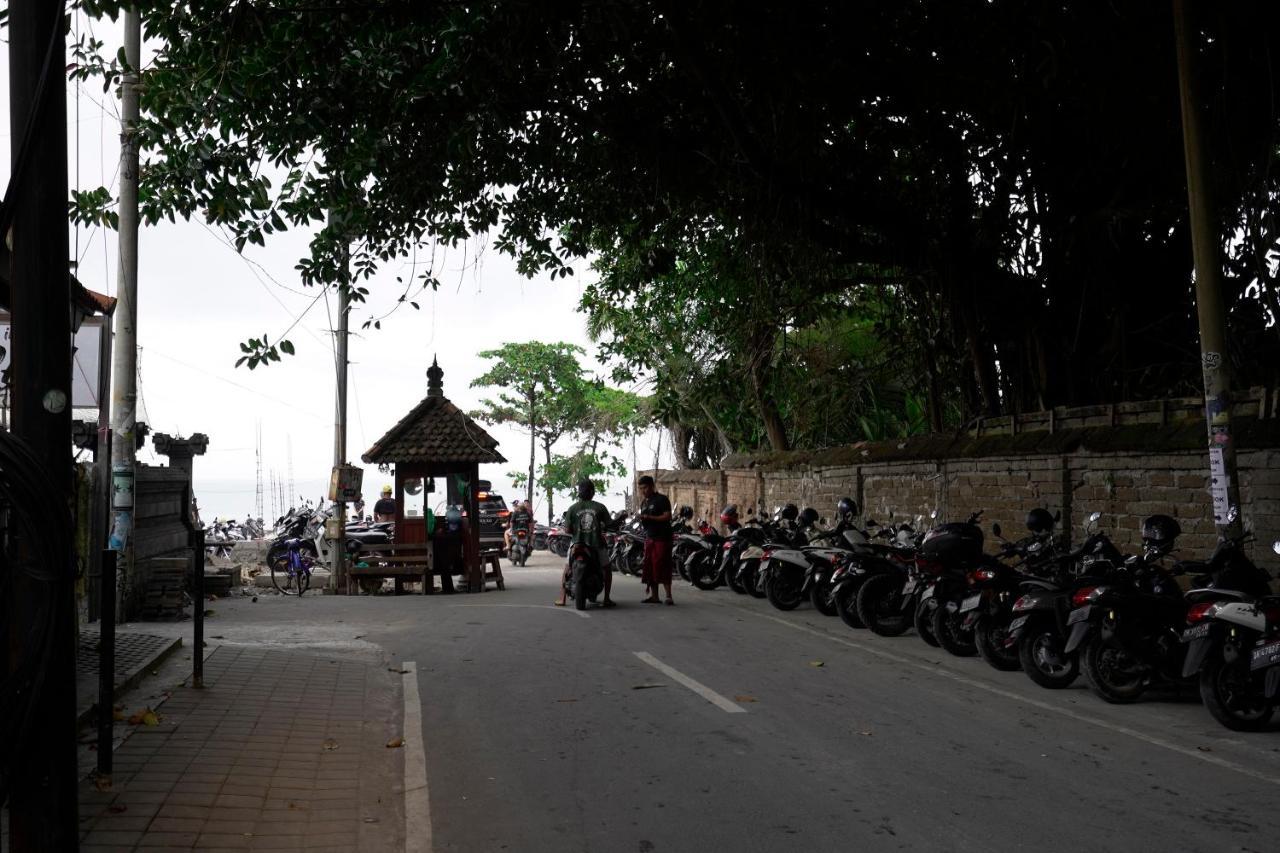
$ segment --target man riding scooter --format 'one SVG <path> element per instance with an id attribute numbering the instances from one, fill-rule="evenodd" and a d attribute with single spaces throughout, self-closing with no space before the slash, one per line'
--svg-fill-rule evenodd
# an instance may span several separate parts
<path id="1" fill-rule="evenodd" d="M 617 606 L 610 598 L 612 569 L 604 536 L 605 530 L 610 521 L 609 512 L 604 505 L 594 500 L 595 486 L 589 479 L 582 479 L 577 486 L 578 501 L 565 512 L 563 527 L 571 540 L 570 553 L 573 554 L 573 544 L 581 544 L 587 548 L 596 562 L 596 567 L 603 574 L 604 592 L 603 607 L 610 608 Z M 563 607 L 566 603 L 567 583 L 570 565 L 566 564 L 562 579 L 560 596 L 554 605 Z"/>
<path id="2" fill-rule="evenodd" d="M 516 500 L 513 504 L 507 528 L 504 532 L 504 554 L 510 553 L 511 539 L 516 530 L 525 529 L 528 533 L 531 541 L 533 532 L 533 517 L 530 509 L 526 503 Z"/>

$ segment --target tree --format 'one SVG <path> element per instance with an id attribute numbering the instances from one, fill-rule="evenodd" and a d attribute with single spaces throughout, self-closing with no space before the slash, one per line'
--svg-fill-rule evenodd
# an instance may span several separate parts
<path id="1" fill-rule="evenodd" d="M 712 0 L 528 4 L 338 0 L 332 4 L 141 0 L 148 34 L 162 49 L 144 74 L 143 198 L 148 217 L 201 216 L 254 244 L 287 227 L 313 228 L 335 209 L 342 221 L 319 231 L 300 267 L 307 282 L 334 281 L 339 249 L 351 239 L 357 278 L 433 239 L 447 243 L 490 230 L 526 273 L 566 274 L 594 249 L 637 268 L 628 277 L 640 287 L 671 283 L 677 260 L 699 273 L 680 293 L 704 294 L 703 311 L 726 299 L 740 326 L 720 338 L 737 348 L 738 397 L 725 411 L 754 409 L 754 425 L 775 449 L 810 440 L 785 411 L 795 389 L 815 381 L 782 356 L 789 334 L 814 325 L 805 298 L 843 305 L 894 303 L 877 315 L 906 334 L 880 344 L 904 350 L 904 372 L 929 378 L 923 397 L 935 427 L 954 409 L 962 421 L 1008 410 L 1188 391 L 1198 382 L 1181 158 L 1168 8 L 1160 4 L 989 3 L 759 4 L 745 17 Z M 1277 117 L 1270 103 L 1280 76 L 1280 6 L 1262 0 L 1215 6 L 1198 35 L 1212 144 L 1230 167 L 1217 171 L 1235 319 L 1275 341 L 1258 306 L 1275 313 Z M 1262 381 L 1269 367 L 1240 347 L 1242 382 Z M 104 217 L 103 192 L 77 199 L 77 215 Z M 112 77 L 119 69 L 88 52 L 82 69 Z M 248 343 L 250 358 L 276 348 L 261 338 Z M 85 2 L 89 10 L 118 10 L 119 2 Z M 928 320 L 917 323 L 907 306 L 925 306 Z"/>
<path id="2" fill-rule="evenodd" d="M 551 464 L 553 445 L 580 421 L 587 408 L 588 386 L 577 358 L 585 353 L 581 347 L 566 343 L 550 344 L 532 341 L 523 343 L 506 343 L 501 349 L 484 351 L 478 355 L 495 362 L 486 373 L 471 383 L 472 387 L 498 387 L 510 390 L 499 395 L 497 400 L 486 399 L 482 401 L 483 408 L 471 414 L 488 423 L 514 423 L 529 430 L 530 454 L 526 483 L 527 497 L 532 505 L 537 451 L 540 444 L 544 452 L 545 464 Z M 553 509 L 553 491 L 547 489 L 549 519 Z"/>

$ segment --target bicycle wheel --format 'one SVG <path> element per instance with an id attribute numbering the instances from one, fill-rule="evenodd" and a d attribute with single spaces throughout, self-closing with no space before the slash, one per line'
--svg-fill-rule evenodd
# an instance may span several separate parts
<path id="1" fill-rule="evenodd" d="M 271 564 L 271 575 L 272 583 L 276 590 L 285 595 L 300 595 L 309 588 L 310 578 L 309 572 L 304 569 L 293 571 L 290 566 L 288 556 L 284 555 Z"/>

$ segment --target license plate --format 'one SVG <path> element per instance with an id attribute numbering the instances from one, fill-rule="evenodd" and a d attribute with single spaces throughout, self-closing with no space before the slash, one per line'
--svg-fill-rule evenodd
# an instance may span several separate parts
<path id="1" fill-rule="evenodd" d="M 1092 610 L 1092 606 L 1087 606 L 1075 609 L 1069 616 L 1067 624 L 1071 625 L 1088 620 Z"/>
<path id="2" fill-rule="evenodd" d="M 1254 649 L 1251 654 L 1251 669 L 1256 669 L 1269 666 L 1280 661 L 1280 642 L 1274 642 Z"/>
<path id="3" fill-rule="evenodd" d="M 1211 624 L 1205 623 L 1184 630 L 1181 636 L 1181 642 L 1186 643 L 1207 636 L 1211 628 Z"/>
<path id="4" fill-rule="evenodd" d="M 1022 616 L 1015 619 L 1010 623 L 1009 632 L 1011 634 L 1020 630 L 1025 625 L 1029 618 L 1028 616 Z"/>
<path id="5" fill-rule="evenodd" d="M 935 593 L 935 587 L 930 586 L 924 590 L 924 591 L 921 595 L 921 601 L 932 599 Z"/>
<path id="6" fill-rule="evenodd" d="M 961 613 L 968 612 L 977 608 L 981 602 L 982 598 L 981 592 L 969 596 L 963 601 L 960 610 Z"/>

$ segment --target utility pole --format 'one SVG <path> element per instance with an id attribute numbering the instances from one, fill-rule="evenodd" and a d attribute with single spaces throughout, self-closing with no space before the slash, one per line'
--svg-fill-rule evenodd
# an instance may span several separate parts
<path id="1" fill-rule="evenodd" d="M 347 250 L 342 251 L 338 285 L 338 322 L 336 354 L 336 403 L 334 465 L 335 469 L 347 463 L 347 403 L 348 357 L 349 277 Z M 329 585 L 336 592 L 346 589 L 345 533 L 346 525 L 346 505 L 340 493 L 335 504 L 335 522 L 336 534 L 331 552 L 332 564 Z M 334 221 L 331 214 L 330 225 Z"/>
<path id="2" fill-rule="evenodd" d="M 1197 29 L 1189 18 L 1186 0 L 1173 0 L 1173 19 L 1176 45 L 1188 195 L 1205 400 L 1210 468 L 1210 485 L 1215 521 L 1221 535 L 1235 536 L 1241 529 L 1240 519 L 1229 515 L 1229 509 L 1240 506 L 1235 450 L 1231 432 L 1231 378 L 1226 349 L 1226 322 L 1221 283 L 1217 222 L 1209 171 L 1209 158 L 1202 135 L 1200 102 L 1197 97 L 1198 59 L 1195 41 Z"/>
<path id="3" fill-rule="evenodd" d="M 124 52 L 126 67 L 122 78 L 121 147 L 119 170 L 119 204 L 117 304 L 115 314 L 116 341 L 113 350 L 112 413 L 112 527 L 109 546 L 121 553 L 120 565 L 126 591 L 131 590 L 135 577 L 132 562 L 132 534 L 134 510 L 136 448 L 138 240 L 138 172 L 137 127 L 139 114 L 137 70 L 140 66 L 140 15 L 134 8 L 124 10 Z"/>
<path id="4" fill-rule="evenodd" d="M 4 733 L 14 748 L 8 774 L 10 851 L 77 850 L 80 829 L 77 804 L 75 572 L 69 531 L 72 482 L 70 387 L 72 375 L 69 252 L 66 200 L 68 196 L 64 0 L 9 0 L 8 39 L 10 85 L 11 175 L 2 238 L 12 245 L 10 273 L 12 432 L 28 446 L 43 472 L 41 486 L 60 517 L 38 519 L 39 529 L 17 537 L 9 587 L 1 606 L 8 608 L 5 671 L 13 677 L 21 730 Z M 39 669 L 29 670 L 32 654 L 40 655 Z M 30 648 L 31 637 L 44 637 L 42 647 Z M 50 575 L 40 580 L 28 572 L 38 569 Z"/>

